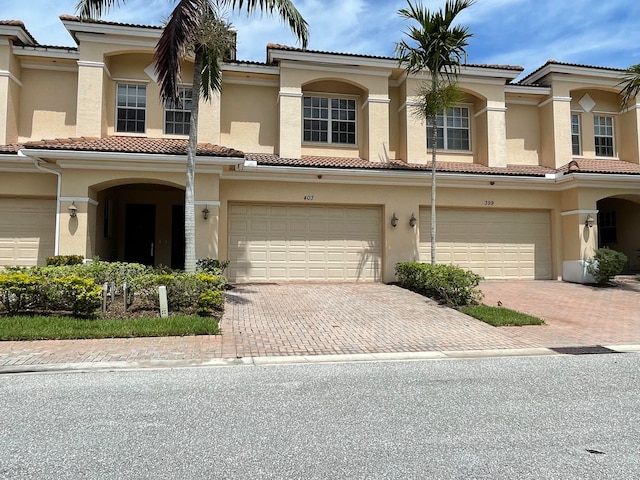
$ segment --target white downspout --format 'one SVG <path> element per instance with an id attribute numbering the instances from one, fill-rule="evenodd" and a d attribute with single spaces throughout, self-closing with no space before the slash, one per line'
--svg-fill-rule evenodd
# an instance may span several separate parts
<path id="1" fill-rule="evenodd" d="M 37 169 L 45 172 L 55 174 L 57 177 L 56 209 L 55 233 L 54 244 L 54 255 L 59 255 L 59 245 L 60 223 L 60 215 L 61 179 L 62 175 L 60 171 L 55 170 L 44 167 L 41 165 L 42 159 L 25 153 L 21 148 L 18 152 L 18 156 L 34 159 L 34 164 Z"/>

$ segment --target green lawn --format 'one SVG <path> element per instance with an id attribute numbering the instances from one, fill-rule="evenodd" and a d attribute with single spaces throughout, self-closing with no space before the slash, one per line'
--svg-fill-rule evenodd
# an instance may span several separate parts
<path id="1" fill-rule="evenodd" d="M 167 318 L 147 317 L 127 319 L 80 319 L 68 317 L 26 316 L 0 317 L 0 340 L 86 339 L 175 336 L 212 335 L 220 333 L 217 319 L 212 317 L 186 316 L 171 316 Z"/>
<path id="2" fill-rule="evenodd" d="M 544 321 L 539 318 L 517 311 L 502 307 L 497 307 L 482 305 L 468 306 L 461 309 L 462 312 L 468 315 L 494 326 L 514 326 L 537 325 L 543 325 Z"/>

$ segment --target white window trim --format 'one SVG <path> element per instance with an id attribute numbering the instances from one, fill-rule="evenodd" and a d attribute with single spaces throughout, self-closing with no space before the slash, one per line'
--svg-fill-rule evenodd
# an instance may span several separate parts
<path id="1" fill-rule="evenodd" d="M 617 158 L 616 151 L 616 140 L 615 136 L 616 132 L 615 125 L 615 116 L 610 114 L 597 114 L 593 116 L 594 130 L 593 134 L 594 136 L 594 153 L 596 154 L 596 158 L 605 159 L 613 159 Z M 611 126 L 612 132 L 611 136 L 607 135 L 595 135 L 595 117 L 602 118 L 611 118 Z M 608 138 L 612 138 L 612 155 L 598 155 L 596 149 L 597 151 L 597 146 L 595 145 L 595 141 L 596 137 Z"/>
<path id="2" fill-rule="evenodd" d="M 463 108 L 467 110 L 468 127 L 466 129 L 468 133 L 469 150 L 449 149 L 447 147 L 447 134 L 446 117 L 444 117 L 443 127 L 443 148 L 438 148 L 438 150 L 454 153 L 458 153 L 469 154 L 473 153 L 472 134 L 471 116 L 472 114 L 470 106 L 472 104 L 464 103 L 458 103 L 448 108 Z M 427 142 L 427 149 L 431 150 L 429 143 L 431 139 L 429 137 L 429 127 L 428 124 L 426 128 Z M 457 129 L 464 129 L 464 127 L 450 127 Z"/>
<path id="3" fill-rule="evenodd" d="M 572 156 L 577 157 L 581 157 L 583 154 L 582 137 L 581 139 L 582 131 L 582 119 L 580 113 L 576 112 L 571 112 L 571 136 Z M 574 115 L 578 121 L 577 123 L 578 131 L 576 135 L 578 139 L 578 147 L 579 153 L 573 153 L 573 139 L 574 135 L 573 130 L 573 119 Z"/>
<path id="4" fill-rule="evenodd" d="M 114 132 L 119 135 L 128 136 L 146 136 L 147 130 L 148 109 L 147 88 L 147 84 L 142 81 L 133 81 L 129 82 L 117 82 L 115 85 L 115 104 L 114 127 Z M 144 109 L 136 107 L 132 108 L 136 110 L 145 110 L 144 131 L 138 132 L 120 131 L 118 128 L 118 109 L 123 108 L 127 109 L 132 107 L 120 107 L 118 104 L 118 87 L 121 85 L 127 85 L 145 86 L 145 105 Z"/>
<path id="5" fill-rule="evenodd" d="M 302 97 L 302 133 L 301 131 L 302 144 L 306 146 L 325 146 L 333 148 L 355 148 L 359 146 L 359 135 L 358 137 L 359 123 L 358 113 L 359 109 L 359 95 L 347 94 L 337 94 L 314 92 L 310 92 L 304 91 Z M 305 118 L 304 113 L 304 97 L 317 98 L 327 98 L 330 104 L 332 99 L 340 99 L 355 100 L 355 134 L 354 133 L 355 143 L 335 143 L 331 141 L 332 130 L 331 125 L 332 121 L 331 116 L 331 106 L 328 107 L 329 112 L 327 136 L 328 140 L 327 142 L 304 141 L 304 122 Z"/>
<path id="6" fill-rule="evenodd" d="M 163 106 L 163 132 L 164 136 L 170 137 L 172 138 L 176 137 L 180 138 L 184 138 L 189 136 L 189 134 L 169 133 L 167 131 L 167 112 L 174 112 L 191 113 L 191 110 L 184 110 L 170 109 L 166 108 L 166 101 Z M 179 92 L 181 91 L 192 90 L 192 86 L 179 86 Z M 188 125 L 191 122 L 187 122 Z"/>

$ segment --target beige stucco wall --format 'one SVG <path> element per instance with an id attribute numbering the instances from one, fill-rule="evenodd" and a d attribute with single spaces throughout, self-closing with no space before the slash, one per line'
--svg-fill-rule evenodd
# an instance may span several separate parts
<path id="1" fill-rule="evenodd" d="M 36 171 L 34 166 L 34 172 L 24 173 L 2 171 L 0 175 L 2 179 L 0 190 L 0 196 L 11 197 L 35 197 L 56 198 L 57 178 L 54 174 L 43 173 Z"/>
<path id="2" fill-rule="evenodd" d="M 220 144 L 235 148 L 245 152 L 274 154 L 278 143 L 278 87 L 272 87 L 227 83 L 223 85 L 221 99 Z M 295 136 L 292 131 L 291 136 Z"/>
<path id="3" fill-rule="evenodd" d="M 536 105 L 525 105 L 512 103 L 508 103 L 506 114 L 506 135 L 507 159 L 509 164 L 530 165 L 538 165 L 540 154 L 540 131 L 539 110 Z"/>
<path id="4" fill-rule="evenodd" d="M 19 141 L 23 142 L 31 140 L 74 137 L 76 133 L 77 85 L 77 73 L 62 71 L 47 71 L 45 75 L 41 69 L 24 69 L 22 76 L 23 85 L 20 106 Z"/>

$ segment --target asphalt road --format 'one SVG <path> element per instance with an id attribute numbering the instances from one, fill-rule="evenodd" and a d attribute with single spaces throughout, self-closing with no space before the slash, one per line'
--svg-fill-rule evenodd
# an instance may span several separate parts
<path id="1" fill-rule="evenodd" d="M 640 356 L 636 354 L 369 363 L 256 366 L 53 374 L 7 375 L 0 377 L 0 479 L 109 479 L 113 478 L 230 479 L 409 479 L 413 478 L 566 479 L 640 478 Z"/>

